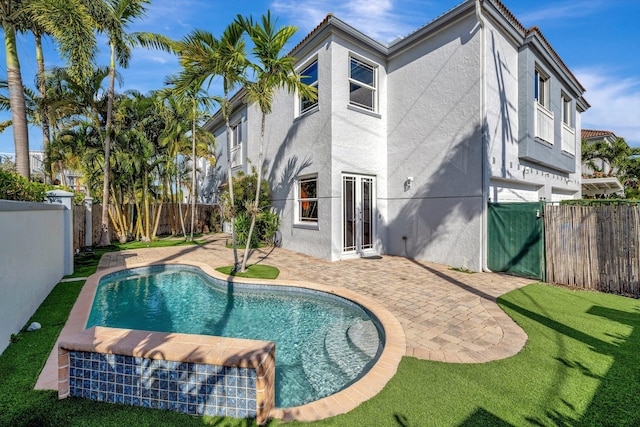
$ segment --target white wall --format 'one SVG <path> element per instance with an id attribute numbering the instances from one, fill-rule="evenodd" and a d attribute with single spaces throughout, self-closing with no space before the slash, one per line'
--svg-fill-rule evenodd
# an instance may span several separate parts
<path id="1" fill-rule="evenodd" d="M 387 213 L 385 204 L 379 201 L 387 199 L 387 89 L 386 62 L 383 57 L 376 55 L 356 44 L 336 38 L 331 46 L 332 58 L 332 137 L 331 169 L 332 195 L 332 243 L 331 260 L 339 260 L 343 255 L 343 238 L 342 173 L 355 174 L 375 178 L 375 197 L 378 202 L 375 207 L 374 218 L 375 245 L 377 250 L 384 254 L 386 241 L 386 228 L 384 222 Z M 350 55 L 376 68 L 377 78 L 376 84 L 377 110 L 373 112 L 350 105 L 349 78 Z"/>
<path id="2" fill-rule="evenodd" d="M 46 297 L 63 276 L 65 267 L 64 232 L 64 206 L 51 204 L 0 200 L 0 284 L 0 354 L 9 343 L 11 334 L 19 332 Z"/>
<path id="3" fill-rule="evenodd" d="M 388 253 L 477 270 L 481 267 L 482 161 L 482 145 L 480 115 L 480 40 L 475 17 L 472 13 L 453 26 L 448 27 L 413 45 L 388 61 L 388 208 L 389 214 Z M 411 189 L 404 191 L 404 183 L 408 176 L 415 177 Z"/>

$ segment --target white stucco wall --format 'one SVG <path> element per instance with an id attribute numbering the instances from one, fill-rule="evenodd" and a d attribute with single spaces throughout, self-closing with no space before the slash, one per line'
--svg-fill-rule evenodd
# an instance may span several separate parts
<path id="1" fill-rule="evenodd" d="M 486 21 L 487 63 L 487 128 L 490 141 L 488 158 L 491 171 L 490 202 L 534 202 L 541 199 L 557 201 L 561 199 L 580 197 L 579 173 L 569 173 L 519 158 L 519 136 L 521 132 L 520 126 L 529 126 L 525 119 L 530 114 L 521 114 L 519 107 L 533 105 L 534 100 L 529 93 L 533 84 L 532 70 L 518 70 L 522 66 L 533 67 L 533 63 L 519 61 L 519 48 L 497 28 L 491 20 Z M 558 79 L 554 77 L 552 99 L 559 98 L 561 89 Z M 578 166 L 575 170 L 579 171 L 580 143 L 578 139 L 575 161 Z M 575 127 L 580 135 L 580 115 L 576 112 Z M 556 111 L 555 122 L 558 127 L 561 116 Z M 519 101 L 519 96 L 528 96 L 527 101 Z M 558 151 L 556 155 L 566 156 Z"/>
<path id="2" fill-rule="evenodd" d="M 343 256 L 343 229 L 342 180 L 343 174 L 354 174 L 375 178 L 375 197 L 378 201 L 387 199 L 387 83 L 385 59 L 357 45 L 341 39 L 334 39 L 331 49 L 332 55 L 332 93 L 331 97 L 333 114 L 332 121 L 332 151 L 331 155 L 332 205 L 332 241 L 331 260 L 338 260 Z M 349 73 L 350 55 L 376 68 L 377 110 L 373 112 L 350 105 L 349 94 Z M 384 221 L 386 214 L 386 207 L 384 203 L 376 203 L 374 215 L 375 249 L 383 253 L 386 240 L 386 229 Z"/>
<path id="3" fill-rule="evenodd" d="M 390 95 L 388 105 L 388 253 L 478 270 L 481 266 L 482 164 L 482 147 L 480 113 L 480 40 L 474 14 L 470 14 L 454 26 L 449 27 L 414 45 L 389 60 L 388 71 L 388 90 Z M 411 175 L 414 179 L 411 189 L 405 191 L 404 182 Z"/>
<path id="4" fill-rule="evenodd" d="M 5 201 L 0 199 L 0 234 L 2 241 L 0 248 L 0 354 L 9 343 L 11 334 L 19 332 L 52 289 L 64 275 L 65 257 L 63 233 L 64 229 L 64 206 L 40 203 Z"/>

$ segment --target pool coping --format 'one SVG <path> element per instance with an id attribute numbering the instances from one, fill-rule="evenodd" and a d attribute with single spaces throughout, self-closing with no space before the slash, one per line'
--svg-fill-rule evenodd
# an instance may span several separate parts
<path id="1" fill-rule="evenodd" d="M 384 330 L 385 336 L 385 345 L 381 354 L 374 366 L 361 378 L 346 388 L 332 395 L 304 405 L 286 408 L 273 408 L 269 417 L 285 420 L 312 421 L 320 420 L 348 412 L 378 394 L 395 374 L 399 363 L 406 351 L 406 337 L 400 322 L 384 306 L 372 299 L 344 288 L 291 280 L 278 280 L 239 278 L 222 274 L 207 264 L 195 261 L 177 260 L 162 262 L 140 263 L 110 268 L 99 271 L 88 277 L 71 311 L 68 319 L 60 334 L 58 341 L 66 340 L 85 330 L 99 281 L 103 276 L 128 269 L 158 265 L 184 265 L 196 267 L 212 277 L 234 283 L 260 285 L 296 287 L 324 292 L 348 299 L 364 307 L 375 316 Z M 47 362 L 57 367 L 57 342 L 49 359 L 55 356 L 56 360 Z"/>

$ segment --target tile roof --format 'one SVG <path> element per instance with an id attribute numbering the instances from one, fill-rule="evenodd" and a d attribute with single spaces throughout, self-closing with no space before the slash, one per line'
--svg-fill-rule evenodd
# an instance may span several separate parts
<path id="1" fill-rule="evenodd" d="M 605 130 L 596 130 L 582 129 L 581 132 L 581 138 L 586 139 L 599 137 L 603 137 L 613 135 L 615 138 L 615 136 L 614 132 Z"/>
<path id="2" fill-rule="evenodd" d="M 574 80 L 584 93 L 586 90 L 571 71 L 545 37 L 538 26 L 533 26 L 527 29 L 503 3 L 499 0 L 485 0 L 491 3 L 501 12 L 505 19 L 509 22 L 526 37 L 533 34 L 537 35 L 542 43 L 548 50 L 552 57 Z M 288 55 L 290 56 L 301 47 L 314 35 L 319 32 L 322 28 L 328 24 L 331 19 L 335 17 L 333 13 L 328 13 L 326 17 L 291 50 Z M 456 7 L 430 21 L 432 22 L 436 21 Z M 460 5 L 467 3 L 463 1 Z M 417 31 L 424 27 L 420 27 Z M 404 36 L 403 39 L 409 36 Z"/>

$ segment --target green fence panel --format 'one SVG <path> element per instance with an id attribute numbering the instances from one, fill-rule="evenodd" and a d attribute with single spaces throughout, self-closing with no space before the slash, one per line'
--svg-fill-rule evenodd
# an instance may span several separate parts
<path id="1" fill-rule="evenodd" d="M 543 217 L 544 203 L 540 202 L 532 203 L 490 203 L 488 207 L 488 266 L 490 270 L 497 272 L 504 272 L 545 281 L 544 232 L 544 221 Z"/>

